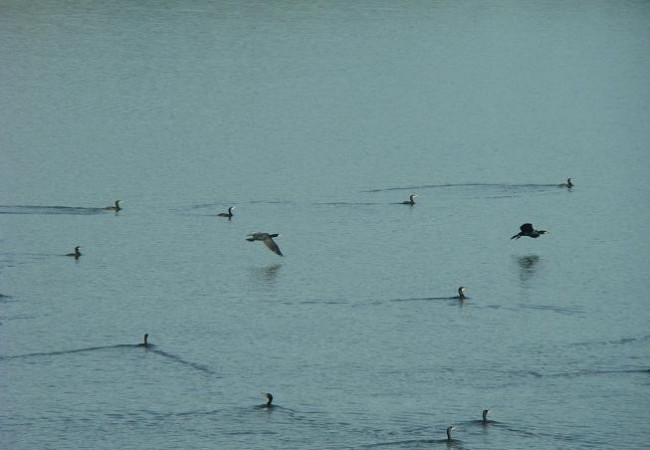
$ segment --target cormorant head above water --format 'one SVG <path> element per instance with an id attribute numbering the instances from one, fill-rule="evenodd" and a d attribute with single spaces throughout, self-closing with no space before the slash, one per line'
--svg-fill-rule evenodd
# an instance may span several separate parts
<path id="1" fill-rule="evenodd" d="M 221 217 L 228 217 L 229 219 L 233 217 L 234 215 L 232 211 L 232 210 L 236 208 L 237 207 L 229 207 L 227 212 L 225 213 L 219 213 L 218 216 Z"/>
<path id="2" fill-rule="evenodd" d="M 263 406 L 267 408 L 270 408 L 274 406 L 272 405 L 273 399 L 273 395 L 270 393 L 263 393 L 262 395 L 267 399 L 267 403 L 264 405 Z"/>
<path id="3" fill-rule="evenodd" d="M 531 223 L 525 223 L 520 226 L 520 232 L 510 238 L 513 239 L 519 239 L 520 237 L 527 236 L 533 238 L 538 238 L 540 235 L 548 233 L 547 231 L 543 230 L 536 230 Z"/>
<path id="4" fill-rule="evenodd" d="M 270 250 L 279 255 L 283 257 L 283 255 L 276 243 L 272 239 L 281 235 L 279 234 L 271 234 L 258 232 L 256 233 L 248 234 L 249 237 L 245 240 L 250 241 L 256 241 L 258 240 L 263 242 Z"/>
<path id="5" fill-rule="evenodd" d="M 447 439 L 448 441 L 452 441 L 451 432 L 452 431 L 455 429 L 455 426 L 452 425 L 452 426 L 447 427 L 446 434 L 447 432 Z"/>
<path id="6" fill-rule="evenodd" d="M 466 299 L 465 292 L 467 289 L 466 287 L 462 286 L 458 288 L 458 296 L 460 300 L 462 300 Z"/>
<path id="7" fill-rule="evenodd" d="M 73 253 L 70 253 L 66 254 L 66 256 L 73 257 L 76 259 L 78 259 L 82 255 L 79 250 L 82 247 L 80 246 L 76 246 Z"/>
<path id="8" fill-rule="evenodd" d="M 110 206 L 103 209 L 110 211 L 119 211 L 122 209 L 120 205 L 121 201 L 122 200 L 116 200 L 114 204 L 114 206 Z"/>
<path id="9" fill-rule="evenodd" d="M 137 345 L 141 346 L 146 347 L 148 347 L 149 346 L 148 341 L 148 333 L 146 333 L 144 334 L 143 343 Z"/>
<path id="10" fill-rule="evenodd" d="M 482 419 L 483 423 L 487 423 L 488 421 L 487 417 L 488 415 L 491 411 L 490 409 L 484 409 L 482 413 Z"/>
<path id="11" fill-rule="evenodd" d="M 562 187 L 571 188 L 575 185 L 572 182 L 572 178 L 568 178 L 566 182 L 567 183 L 562 183 L 558 186 Z"/>
<path id="12" fill-rule="evenodd" d="M 409 200 L 405 201 L 402 202 L 402 204 L 410 205 L 414 205 L 415 203 L 415 202 L 414 198 L 418 196 L 417 194 L 412 194 L 410 195 L 409 196 Z"/>

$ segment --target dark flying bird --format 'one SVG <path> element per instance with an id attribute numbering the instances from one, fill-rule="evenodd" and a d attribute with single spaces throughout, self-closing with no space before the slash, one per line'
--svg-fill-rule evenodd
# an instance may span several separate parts
<path id="1" fill-rule="evenodd" d="M 122 209 L 120 206 L 121 200 L 116 200 L 114 204 L 114 206 L 111 206 L 104 208 L 104 210 L 117 212 L 121 210 Z"/>
<path id="2" fill-rule="evenodd" d="M 572 178 L 568 178 L 566 183 L 562 183 L 558 186 L 562 187 L 571 188 L 575 185 L 572 182 Z"/>
<path id="3" fill-rule="evenodd" d="M 271 234 L 258 232 L 256 233 L 248 234 L 249 238 L 245 239 L 248 241 L 256 241 L 258 240 L 263 242 L 270 250 L 279 255 L 283 257 L 283 255 L 276 243 L 273 240 L 273 238 L 281 236 L 278 234 Z"/>
<path id="4" fill-rule="evenodd" d="M 75 247 L 74 251 L 75 252 L 66 254 L 66 256 L 73 257 L 76 259 L 77 259 L 82 255 L 79 250 L 81 247 L 82 246 L 78 246 L 76 247 Z"/>
<path id="5" fill-rule="evenodd" d="M 232 211 L 236 207 L 229 207 L 228 210 L 228 212 L 224 213 L 219 213 L 218 215 L 219 217 L 223 217 L 232 218 L 234 215 Z"/>
<path id="6" fill-rule="evenodd" d="M 412 194 L 410 196 L 409 194 L 409 199 L 410 200 L 404 201 L 400 204 L 410 205 L 412 205 L 411 206 L 415 204 L 415 202 L 414 198 L 419 195 L 415 194 Z"/>
<path id="7" fill-rule="evenodd" d="M 535 230 L 531 223 L 525 223 L 520 226 L 520 232 L 510 238 L 513 239 L 518 239 L 521 237 L 527 236 L 533 238 L 538 238 L 540 235 L 548 233 L 547 231 L 543 230 Z"/>

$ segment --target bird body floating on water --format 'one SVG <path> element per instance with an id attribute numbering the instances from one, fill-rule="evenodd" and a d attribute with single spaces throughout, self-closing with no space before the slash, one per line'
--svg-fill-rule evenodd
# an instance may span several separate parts
<path id="1" fill-rule="evenodd" d="M 272 405 L 273 399 L 273 395 L 270 393 L 262 393 L 263 397 L 267 399 L 267 401 L 264 405 L 260 405 L 264 408 L 271 408 L 274 406 Z"/>
<path id="2" fill-rule="evenodd" d="M 116 200 L 113 206 L 111 206 L 104 208 L 104 210 L 117 212 L 121 210 L 122 209 L 120 205 L 121 201 L 122 200 Z"/>
<path id="3" fill-rule="evenodd" d="M 70 253 L 66 254 L 66 256 L 73 257 L 76 259 L 77 259 L 81 256 L 82 256 L 81 252 L 78 250 L 82 247 L 80 246 L 76 246 L 73 253 Z"/>
<path id="4" fill-rule="evenodd" d="M 279 234 L 271 234 L 258 232 L 256 233 L 248 234 L 249 238 L 245 239 L 248 241 L 262 241 L 270 250 L 279 255 L 283 257 L 283 255 L 278 246 L 272 239 L 281 235 Z"/>
<path id="5" fill-rule="evenodd" d="M 566 182 L 567 183 L 562 183 L 558 186 L 562 187 L 571 188 L 575 185 L 572 182 L 572 178 L 568 178 Z"/>
<path id="6" fill-rule="evenodd" d="M 511 239 L 518 239 L 525 236 L 533 238 L 538 238 L 540 235 L 548 233 L 547 231 L 543 230 L 536 230 L 531 223 L 525 223 L 520 226 L 520 232 L 510 238 Z"/>
<path id="7" fill-rule="evenodd" d="M 226 217 L 229 219 L 233 217 L 234 215 L 232 211 L 236 207 L 229 207 L 227 212 L 218 214 L 219 217 Z"/>
<path id="8" fill-rule="evenodd" d="M 409 200 L 403 201 L 402 204 L 408 205 L 412 205 L 411 206 L 415 204 L 415 202 L 414 198 L 418 196 L 417 194 L 412 194 L 410 195 L 409 196 Z"/>
<path id="9" fill-rule="evenodd" d="M 138 344 L 138 346 L 147 347 L 149 346 L 148 339 L 148 333 L 146 333 L 145 335 L 144 333 L 143 343 Z"/>

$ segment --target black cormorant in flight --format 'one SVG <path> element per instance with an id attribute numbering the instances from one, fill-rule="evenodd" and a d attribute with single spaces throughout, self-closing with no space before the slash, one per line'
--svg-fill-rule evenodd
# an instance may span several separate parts
<path id="1" fill-rule="evenodd" d="M 229 219 L 231 219 L 234 215 L 232 211 L 236 207 L 229 207 L 228 210 L 228 212 L 218 214 L 219 217 L 226 217 Z"/>
<path id="2" fill-rule="evenodd" d="M 531 223 L 525 223 L 520 226 L 520 232 L 510 238 L 513 239 L 518 239 L 521 237 L 527 236 L 533 238 L 538 238 L 540 235 L 548 233 L 544 230 L 535 230 Z"/>
<path id="3" fill-rule="evenodd" d="M 276 243 L 272 239 L 281 235 L 277 234 L 271 234 L 258 232 L 247 235 L 251 236 L 245 240 L 250 241 L 254 241 L 258 240 L 263 242 L 270 250 L 279 255 L 283 257 L 283 255 Z"/>

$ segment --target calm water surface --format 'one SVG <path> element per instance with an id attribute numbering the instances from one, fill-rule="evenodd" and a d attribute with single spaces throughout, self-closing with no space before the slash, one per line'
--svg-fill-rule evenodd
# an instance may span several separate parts
<path id="1" fill-rule="evenodd" d="M 1 193 L 0 202 L 0 447 L 9 449 L 336 448 L 465 448 L 470 449 L 645 448 L 650 440 L 650 343 L 648 206 L 650 75 L 650 4 L 642 1 L 360 2 L 223 1 L 63 2 L 0 0 Z M 284 258 L 243 239 L 254 231 L 275 233 Z M 524 221 L 551 232 L 538 239 L 508 240 Z M 263 410 L 261 392 L 273 392 L 277 408 Z M 102 210 L 116 199 L 124 200 L 119 213 Z M 469 286 L 467 301 L 454 298 L 460 285 Z M 412 193 L 420 194 L 414 207 L 399 204 Z M 479 421 L 484 408 L 494 409 L 486 426 Z M 445 429 L 453 423 L 455 442 L 446 442 Z M 146 331 L 154 347 L 137 347 Z M 573 190 L 557 186 L 568 177 L 575 179 Z M 235 205 L 233 220 L 216 216 Z M 79 244 L 83 257 L 64 257 Z"/>

